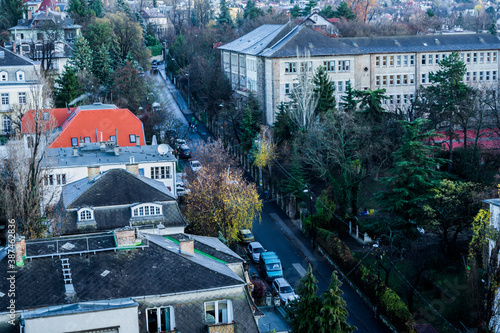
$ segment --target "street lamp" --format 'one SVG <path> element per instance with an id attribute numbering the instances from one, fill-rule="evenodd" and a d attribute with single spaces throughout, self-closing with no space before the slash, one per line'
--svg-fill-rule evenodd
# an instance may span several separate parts
<path id="1" fill-rule="evenodd" d="M 188 86 L 187 103 L 188 109 L 190 109 L 190 81 L 189 70 L 185 75 L 187 76 L 188 80 Z"/>

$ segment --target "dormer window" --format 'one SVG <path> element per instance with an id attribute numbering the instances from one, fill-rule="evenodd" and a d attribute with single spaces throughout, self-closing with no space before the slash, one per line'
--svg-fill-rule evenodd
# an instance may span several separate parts
<path id="1" fill-rule="evenodd" d="M 79 210 L 78 211 L 78 221 L 81 222 L 93 221 L 94 219 L 94 213 L 92 209 L 87 208 L 83 208 Z"/>
<path id="2" fill-rule="evenodd" d="M 1 72 L 0 73 L 0 81 L 8 81 L 8 73 L 3 71 Z"/>
<path id="3" fill-rule="evenodd" d="M 162 215 L 162 206 L 157 204 L 148 203 L 146 204 L 142 204 L 134 206 L 131 209 L 132 213 L 132 217 L 154 216 L 158 216 Z"/>
<path id="4" fill-rule="evenodd" d="M 19 71 L 17 72 L 16 73 L 17 81 L 24 81 L 25 79 L 25 75 L 23 71 Z"/>

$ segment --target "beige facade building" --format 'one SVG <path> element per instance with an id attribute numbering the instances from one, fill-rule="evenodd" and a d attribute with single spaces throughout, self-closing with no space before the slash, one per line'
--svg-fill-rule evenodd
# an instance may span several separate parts
<path id="1" fill-rule="evenodd" d="M 319 66 L 324 66 L 335 86 L 335 99 L 340 100 L 349 82 L 354 89 L 363 90 L 384 88 L 389 99 L 384 102 L 388 110 L 404 109 L 411 102 L 420 86 L 429 85 L 429 73 L 437 71 L 439 67 L 438 62 L 454 52 L 458 52 L 468 68 L 464 79 L 466 83 L 487 90 L 497 89 L 498 84 L 500 39 L 488 34 L 433 35 L 362 38 L 331 38 L 304 25 L 293 26 L 286 25 L 264 25 L 232 42 L 220 47 L 222 57 L 222 69 L 231 82 L 233 89 L 240 94 L 247 95 L 251 92 L 256 95 L 264 109 L 267 124 L 274 124 L 278 104 L 288 102 L 290 93 L 297 84 L 299 74 L 305 72 L 313 74 Z"/>

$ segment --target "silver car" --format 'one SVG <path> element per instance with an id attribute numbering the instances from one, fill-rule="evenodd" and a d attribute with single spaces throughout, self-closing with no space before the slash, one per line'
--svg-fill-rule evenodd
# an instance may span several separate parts
<path id="1" fill-rule="evenodd" d="M 266 251 L 259 242 L 251 242 L 248 246 L 248 251 L 252 259 L 255 263 L 258 263 L 260 259 L 260 254 Z"/>
<path id="2" fill-rule="evenodd" d="M 290 284 L 283 278 L 276 278 L 272 283 L 272 287 L 274 292 L 278 295 L 280 299 L 282 304 L 288 304 L 288 302 L 292 301 L 298 298 Z"/>

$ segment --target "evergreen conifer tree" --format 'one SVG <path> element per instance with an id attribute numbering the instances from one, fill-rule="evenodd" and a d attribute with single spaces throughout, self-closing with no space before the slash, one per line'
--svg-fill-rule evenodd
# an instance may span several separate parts
<path id="1" fill-rule="evenodd" d="M 264 14 L 263 10 L 257 7 L 255 3 L 255 1 L 249 0 L 248 1 L 245 7 L 243 16 L 245 19 L 248 18 L 251 20 L 255 19 L 260 16 L 263 16 Z"/>
<path id="2" fill-rule="evenodd" d="M 69 66 L 65 66 L 64 72 L 56 79 L 55 96 L 54 95 L 55 103 L 56 107 L 61 107 L 59 108 L 67 107 L 70 102 L 82 94 L 81 86 L 75 71 L 73 67 Z"/>
<path id="3" fill-rule="evenodd" d="M 323 294 L 323 303 L 320 311 L 319 322 L 320 326 L 319 333 L 348 333 L 353 332 L 356 328 L 347 324 L 347 319 L 348 313 L 346 307 L 346 302 L 340 297 L 343 293 L 340 289 L 341 283 L 337 276 L 337 272 L 334 271 L 331 278 L 330 286 Z"/>
<path id="4" fill-rule="evenodd" d="M 340 105 L 344 111 L 352 113 L 356 111 L 358 101 L 356 97 L 356 93 L 351 84 L 349 79 L 346 88 L 344 95 L 342 95 Z"/>
<path id="5" fill-rule="evenodd" d="M 111 61 L 108 49 L 103 43 L 98 48 L 94 56 L 93 60 L 93 64 L 92 71 L 95 77 L 99 80 L 101 84 L 108 85 L 111 80 L 112 71 L 111 66 Z"/>
<path id="6" fill-rule="evenodd" d="M 222 27 L 224 26 L 228 26 L 233 27 L 233 22 L 231 17 L 230 14 L 229 8 L 226 0 L 220 0 L 220 12 L 218 17 L 217 18 L 217 24 Z"/>
<path id="7" fill-rule="evenodd" d="M 90 71 L 92 66 L 93 56 L 92 51 L 89 45 L 87 40 L 80 34 L 76 39 L 73 46 L 73 52 L 72 56 L 69 61 L 70 65 L 74 67 L 77 72 L 81 72 Z"/>
<path id="8" fill-rule="evenodd" d="M 328 74 L 323 66 L 319 66 L 317 70 L 314 79 L 315 88 L 315 92 L 318 97 L 318 103 L 316 107 L 316 115 L 323 114 L 329 112 L 334 111 L 336 106 L 336 101 L 334 95 L 335 87 L 334 89 L 333 82 L 329 80 Z"/>
<path id="9" fill-rule="evenodd" d="M 297 293 L 300 298 L 298 301 L 293 301 L 290 305 L 291 309 L 290 314 L 290 325 L 293 331 L 293 332 L 308 333 L 318 333 L 320 325 L 318 315 L 321 308 L 321 300 L 317 295 L 318 288 L 317 285 L 317 281 L 313 274 L 311 265 L 309 265 L 308 271 L 300 281 L 299 286 L 297 289 Z"/>
<path id="10" fill-rule="evenodd" d="M 104 7 L 102 1 L 103 0 L 90 0 L 89 5 L 89 9 L 92 10 L 97 17 L 102 17 L 103 15 Z"/>

